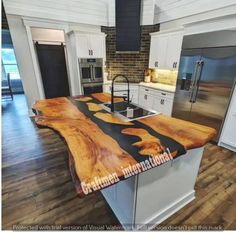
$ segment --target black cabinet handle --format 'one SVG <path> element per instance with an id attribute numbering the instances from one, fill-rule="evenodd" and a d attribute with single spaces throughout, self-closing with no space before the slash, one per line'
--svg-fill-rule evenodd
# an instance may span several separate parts
<path id="1" fill-rule="evenodd" d="M 156 67 L 158 67 L 158 61 L 156 61 L 154 65 Z"/>
<path id="2" fill-rule="evenodd" d="M 161 99 L 160 104 L 164 105 L 164 99 Z"/>
<path id="3" fill-rule="evenodd" d="M 147 100 L 147 95 L 144 95 L 144 99 Z"/>
<path id="4" fill-rule="evenodd" d="M 175 68 L 175 62 L 173 62 L 173 68 Z"/>
<path id="5" fill-rule="evenodd" d="M 91 50 L 91 55 L 93 55 L 93 50 Z"/>

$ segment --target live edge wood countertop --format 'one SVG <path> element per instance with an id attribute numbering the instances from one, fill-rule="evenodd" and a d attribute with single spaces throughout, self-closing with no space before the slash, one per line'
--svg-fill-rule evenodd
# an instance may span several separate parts
<path id="1" fill-rule="evenodd" d="M 174 158 L 185 154 L 187 150 L 204 146 L 210 140 L 215 136 L 216 132 L 214 129 L 178 119 L 163 115 L 157 115 L 129 122 L 122 121 L 102 109 L 99 104 L 110 101 L 110 95 L 105 93 L 97 93 L 91 95 L 69 98 L 63 97 L 37 101 L 33 106 L 33 110 L 36 114 L 35 121 L 37 125 L 51 128 L 60 133 L 67 143 L 70 153 L 70 167 L 72 176 L 79 196 L 82 197 L 88 193 L 108 186 L 115 183 L 117 179 L 120 180 L 125 178 L 124 170 L 125 168 L 145 162 L 152 157 L 160 156 L 167 151 Z M 111 178 L 106 184 L 101 181 L 106 177 L 110 177 L 113 175 L 114 179 Z M 143 171 L 140 167 L 136 173 Z M 122 99 L 117 98 L 116 101 L 122 101 Z"/>

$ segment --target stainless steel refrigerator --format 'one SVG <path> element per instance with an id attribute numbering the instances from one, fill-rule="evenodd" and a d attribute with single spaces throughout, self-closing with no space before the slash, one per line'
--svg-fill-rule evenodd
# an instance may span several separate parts
<path id="1" fill-rule="evenodd" d="M 223 31 L 225 32 L 205 33 L 206 34 L 193 35 L 184 37 L 178 75 L 172 115 L 174 117 L 209 126 L 214 128 L 219 132 L 213 141 L 218 141 L 220 135 L 221 129 L 227 110 L 236 77 L 236 31 Z"/>

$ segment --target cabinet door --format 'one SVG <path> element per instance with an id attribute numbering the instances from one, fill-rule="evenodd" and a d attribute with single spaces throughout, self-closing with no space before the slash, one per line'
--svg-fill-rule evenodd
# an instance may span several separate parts
<path id="1" fill-rule="evenodd" d="M 151 95 L 143 91 L 140 91 L 139 98 L 139 105 L 140 105 L 144 108 L 148 109 L 152 109 L 153 105 L 153 95 Z"/>
<path id="2" fill-rule="evenodd" d="M 236 140 L 235 136 L 236 126 L 236 86 L 234 92 L 234 93 L 231 99 L 231 101 L 223 128 L 221 137 L 220 140 L 222 144 L 222 142 L 227 145 L 228 145 L 231 150 L 236 151 Z"/>
<path id="3" fill-rule="evenodd" d="M 155 95 L 153 103 L 153 107 L 152 108 L 156 111 L 161 113 L 165 115 L 171 116 L 172 112 L 173 101 L 172 99 L 156 96 Z"/>
<path id="4" fill-rule="evenodd" d="M 167 35 L 163 35 L 159 36 L 152 36 L 151 39 L 150 51 L 149 64 L 149 68 L 159 68 L 163 69 L 166 68 L 166 53 L 168 37 Z"/>
<path id="5" fill-rule="evenodd" d="M 182 43 L 183 37 L 183 33 L 181 32 L 177 32 L 179 33 L 173 33 L 169 34 L 168 39 L 167 51 L 166 56 L 166 67 L 169 69 L 178 69 L 179 62 L 180 58 Z"/>
<path id="6" fill-rule="evenodd" d="M 132 90 L 130 92 L 130 98 L 131 102 L 138 104 L 138 91 Z"/>
<path id="7" fill-rule="evenodd" d="M 83 58 L 92 57 L 90 56 L 89 47 L 89 38 L 87 34 L 78 34 L 76 35 L 77 39 L 77 50 L 78 56 L 79 58 Z"/>
<path id="8" fill-rule="evenodd" d="M 91 50 L 91 56 L 89 57 L 98 58 L 105 58 L 105 53 L 106 55 L 105 48 L 105 36 L 97 34 L 92 34 L 90 35 L 89 36 L 89 46 Z"/>

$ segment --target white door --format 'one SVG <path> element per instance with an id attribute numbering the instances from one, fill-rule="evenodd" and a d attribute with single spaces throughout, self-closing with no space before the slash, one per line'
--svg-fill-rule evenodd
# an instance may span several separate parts
<path id="1" fill-rule="evenodd" d="M 181 53 L 182 42 L 183 38 L 183 33 L 181 32 L 176 32 L 178 33 L 173 33 L 169 34 L 168 39 L 167 51 L 166 58 L 166 67 L 169 69 L 178 69 L 179 62 Z"/>
<path id="2" fill-rule="evenodd" d="M 156 111 L 161 113 L 165 115 L 171 116 L 172 112 L 173 101 L 172 99 L 156 96 L 155 95 L 153 103 L 153 107 L 152 108 Z"/>
<path id="3" fill-rule="evenodd" d="M 105 36 L 97 34 L 90 34 L 89 37 L 89 46 L 91 50 L 91 57 L 96 58 L 105 58 L 105 53 L 106 55 L 105 48 Z"/>
<path id="4" fill-rule="evenodd" d="M 152 109 L 153 105 L 153 95 L 151 95 L 143 91 L 140 91 L 139 98 L 139 105 L 140 105 L 144 108 L 148 109 Z"/>
<path id="5" fill-rule="evenodd" d="M 151 39 L 150 51 L 149 64 L 149 68 L 159 68 L 163 69 L 166 68 L 165 59 L 166 61 L 166 52 L 167 48 L 168 36 L 166 35 L 162 35 L 160 36 L 152 36 Z"/>
<path id="6" fill-rule="evenodd" d="M 90 56 L 89 47 L 89 42 L 88 40 L 89 38 L 87 34 L 83 34 L 81 33 L 76 35 L 77 39 L 77 50 L 78 56 L 79 58 L 83 58 L 92 57 Z"/>

